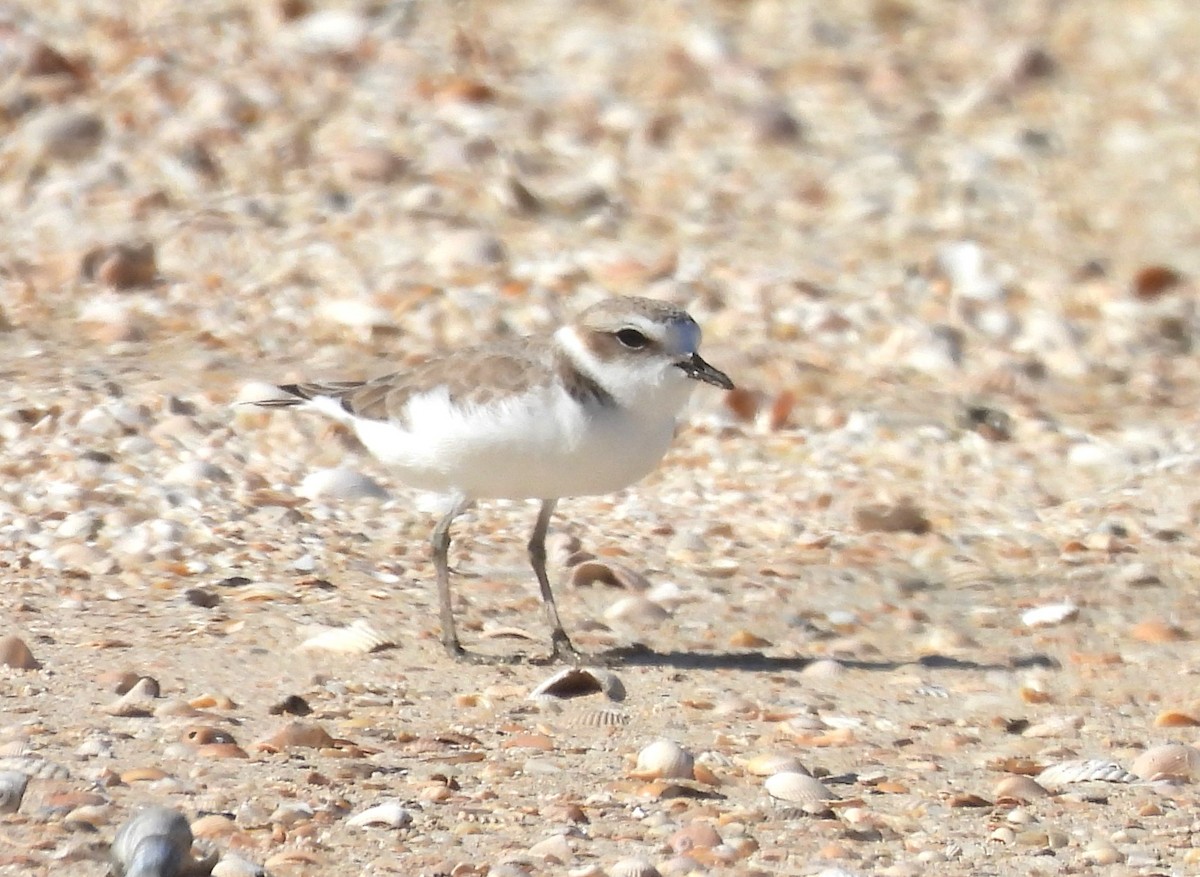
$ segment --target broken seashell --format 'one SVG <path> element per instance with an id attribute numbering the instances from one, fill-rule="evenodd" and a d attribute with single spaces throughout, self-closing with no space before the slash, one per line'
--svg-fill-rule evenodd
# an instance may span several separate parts
<path id="1" fill-rule="evenodd" d="M 109 287 L 124 290 L 155 285 L 158 275 L 154 245 L 147 241 L 133 241 L 95 247 L 83 255 L 80 268 L 81 278 L 88 280 L 95 280 Z"/>
<path id="2" fill-rule="evenodd" d="M 623 684 L 615 674 L 605 669 L 592 667 L 570 667 L 557 672 L 537 686 L 529 695 L 530 700 L 545 697 L 565 699 L 589 695 L 595 693 L 602 693 L 614 701 L 622 701 L 626 694 Z"/>
<path id="3" fill-rule="evenodd" d="M 269 824 L 280 826 L 285 829 L 289 830 L 300 824 L 310 821 L 313 817 L 314 810 L 307 802 L 295 801 L 282 804 L 273 811 L 268 818 Z"/>
<path id="4" fill-rule="evenodd" d="M 28 646 L 21 638 L 13 635 L 0 638 L 0 664 L 14 669 L 27 670 L 33 670 L 40 669 L 42 665 L 34 657 Z"/>
<path id="5" fill-rule="evenodd" d="M 570 861 L 574 855 L 567 838 L 561 833 L 556 833 L 531 845 L 528 850 L 529 855 L 548 864 L 562 865 Z"/>
<path id="6" fill-rule="evenodd" d="M 621 564 L 597 560 L 587 560 L 576 565 L 570 571 L 569 582 L 572 587 L 582 587 L 598 584 L 639 592 L 649 590 L 651 585 L 646 577 L 632 569 Z"/>
<path id="7" fill-rule="evenodd" d="M 374 827 L 378 826 L 397 829 L 409 824 L 412 820 L 412 813 L 406 809 L 398 799 L 389 799 L 367 809 L 347 820 L 347 824 L 354 827 Z"/>
<path id="8" fill-rule="evenodd" d="M 108 714 L 120 717 L 148 717 L 152 715 L 154 710 L 154 702 L 158 693 L 158 683 L 150 677 L 142 677 L 139 681 L 115 702 L 104 709 Z"/>
<path id="9" fill-rule="evenodd" d="M 0 813 L 15 813 L 19 808 L 29 781 L 29 776 L 24 772 L 13 770 L 0 771 Z"/>
<path id="10" fill-rule="evenodd" d="M 782 772 L 793 772 L 810 775 L 810 773 L 795 756 L 776 754 L 767 754 L 753 757 L 746 762 L 745 766 L 746 772 L 754 776 L 768 777 Z"/>
<path id="11" fill-rule="evenodd" d="M 998 799 L 1006 798 L 1022 802 L 1028 802 L 1035 799 L 1049 797 L 1051 793 L 1043 786 L 1031 777 L 1022 775 L 1011 775 L 1000 780 L 995 786 L 994 793 Z"/>
<path id="12" fill-rule="evenodd" d="M 211 877 L 265 877 L 266 873 L 265 869 L 233 853 L 228 853 L 212 868 Z"/>
<path id="13" fill-rule="evenodd" d="M 782 771 L 767 778 L 763 786 L 771 797 L 783 801 L 802 805 L 831 800 L 835 800 L 839 797 L 821 782 L 811 775 L 797 771 Z"/>
<path id="14" fill-rule="evenodd" d="M 663 739 L 654 742 L 642 748 L 638 754 L 633 776 L 640 779 L 694 779 L 694 757 L 680 745 L 672 741 Z"/>
<path id="15" fill-rule="evenodd" d="M 368 499 L 386 500 L 389 496 L 388 491 L 369 476 L 349 467 L 341 466 L 336 468 L 317 470 L 306 476 L 297 489 L 298 494 L 312 500 L 325 499 L 345 500 Z"/>
<path id="16" fill-rule="evenodd" d="M 1195 778 L 1200 772 L 1200 751 L 1193 746 L 1176 743 L 1168 743 L 1152 747 L 1143 752 L 1132 764 L 1132 772 L 1143 779 L 1153 781 L 1174 778 L 1188 780 Z"/>
<path id="17" fill-rule="evenodd" d="M 548 558 L 556 568 L 565 568 L 584 561 L 593 559 L 594 556 L 582 550 L 582 543 L 575 535 L 561 532 L 548 536 L 546 545 Z"/>
<path id="18" fill-rule="evenodd" d="M 237 824 L 231 816 L 224 814 L 209 814 L 198 818 L 190 825 L 195 838 L 220 838 L 227 837 L 237 831 Z"/>
<path id="19" fill-rule="evenodd" d="M 1129 631 L 1131 638 L 1139 642 L 1154 643 L 1163 643 L 1184 641 L 1189 638 L 1187 632 L 1179 626 L 1164 619 L 1150 618 L 1135 624 Z"/>
<path id="20" fill-rule="evenodd" d="M 341 654 L 366 654 L 393 646 L 393 642 L 375 630 L 366 620 L 359 619 L 344 627 L 327 628 L 307 639 L 297 647 L 299 651 L 326 651 Z"/>
<path id="21" fill-rule="evenodd" d="M 1154 727 L 1195 727 L 1200 725 L 1200 721 L 1194 716 L 1178 710 L 1169 709 L 1159 713 L 1155 718 L 1154 723 Z"/>
<path id="22" fill-rule="evenodd" d="M 120 675 L 116 682 L 115 691 L 116 695 L 124 695 L 145 679 L 146 683 L 143 687 L 144 692 L 154 697 L 158 697 L 161 693 L 160 683 L 153 677 L 130 672 Z"/>
<path id="23" fill-rule="evenodd" d="M 642 596 L 633 595 L 618 600 L 604 612 L 604 617 L 610 621 L 623 622 L 635 625 L 649 627 L 662 623 L 670 617 L 670 613 L 662 606 Z"/>
<path id="24" fill-rule="evenodd" d="M 1140 778 L 1136 775 L 1127 771 L 1115 762 L 1099 760 L 1071 760 L 1058 763 L 1045 768 L 1036 778 L 1037 782 L 1049 790 L 1067 784 L 1093 781 L 1123 783 L 1137 782 Z"/>
<path id="25" fill-rule="evenodd" d="M 532 642 L 540 639 L 537 635 L 523 628 L 512 626 L 491 626 L 485 624 L 485 628 L 479 634 L 480 638 L 485 640 L 506 639 L 517 639 Z"/>
<path id="26" fill-rule="evenodd" d="M 301 748 L 332 748 L 338 742 L 320 726 L 316 724 L 297 722 L 290 722 L 274 734 L 267 738 L 256 743 L 255 748 L 260 750 L 277 752 L 296 747 Z"/>

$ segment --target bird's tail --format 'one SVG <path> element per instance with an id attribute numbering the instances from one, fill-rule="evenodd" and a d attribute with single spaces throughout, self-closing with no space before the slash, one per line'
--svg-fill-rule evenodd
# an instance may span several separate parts
<path id="1" fill-rule="evenodd" d="M 287 408 L 300 406 L 306 402 L 310 397 L 302 393 L 301 385 L 295 384 L 278 385 L 277 389 L 289 395 L 259 400 L 253 400 L 248 403 L 259 407 L 270 408 Z"/>
<path id="2" fill-rule="evenodd" d="M 254 400 L 248 403 L 265 408 L 286 408 L 302 406 L 316 399 L 319 407 L 325 407 L 322 403 L 328 404 L 329 400 L 340 400 L 348 393 L 362 386 L 362 381 L 334 381 L 332 382 L 276 385 L 276 389 L 285 395 L 258 400 Z"/>

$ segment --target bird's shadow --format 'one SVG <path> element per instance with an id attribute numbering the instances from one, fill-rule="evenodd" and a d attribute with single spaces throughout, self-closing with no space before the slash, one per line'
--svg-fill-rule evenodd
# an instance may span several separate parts
<path id="1" fill-rule="evenodd" d="M 611 667 L 668 667 L 680 670 L 730 670 L 766 673 L 804 670 L 815 662 L 816 658 L 771 656 L 751 651 L 727 652 L 658 651 L 644 645 L 637 644 L 610 649 L 591 655 L 595 663 Z M 848 669 L 888 672 L 907 667 L 941 670 L 980 672 L 1059 667 L 1058 661 L 1048 655 L 1034 653 L 1014 657 L 1006 663 L 984 663 L 942 655 L 928 655 L 912 660 L 879 660 L 837 659 L 837 663 Z"/>

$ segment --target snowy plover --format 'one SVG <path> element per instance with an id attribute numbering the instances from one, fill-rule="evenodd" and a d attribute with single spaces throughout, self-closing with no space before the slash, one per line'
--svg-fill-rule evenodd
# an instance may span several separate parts
<path id="1" fill-rule="evenodd" d="M 636 296 L 603 300 L 554 333 L 465 349 L 439 356 L 408 370 L 367 381 L 282 385 L 283 396 L 253 403 L 266 407 L 306 407 L 349 425 L 373 455 L 396 470 L 399 479 L 410 486 L 451 495 L 453 505 L 434 527 L 432 538 L 444 647 L 455 657 L 476 657 L 462 650 L 455 630 L 449 583 L 448 553 L 452 521 L 482 498 L 539 499 L 542 505 L 527 548 L 551 628 L 554 658 L 579 658 L 559 619 L 546 568 L 545 540 L 551 517 L 559 498 L 610 493 L 640 480 L 660 461 L 672 440 L 678 416 L 697 381 L 732 390 L 731 379 L 699 357 L 700 328 L 684 309 Z"/>

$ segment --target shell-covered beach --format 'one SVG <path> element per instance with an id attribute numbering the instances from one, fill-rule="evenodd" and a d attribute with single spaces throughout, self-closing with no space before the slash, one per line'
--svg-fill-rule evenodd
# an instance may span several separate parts
<path id="1" fill-rule="evenodd" d="M 183 873 L 627 877 L 686 875 L 1147 875 L 1192 873 L 1198 865 L 1198 576 L 1200 176 L 1200 20 L 1186 2 L 616 2 L 50 2 L 0 8 L 0 875 L 103 875 L 116 832 L 146 804 L 182 812 L 196 841 Z M 551 330 L 606 295 L 646 295 L 686 307 L 704 329 L 703 352 L 739 389 L 698 388 L 663 465 L 616 495 L 562 500 L 549 536 L 551 574 L 565 626 L 594 668 L 457 664 L 442 651 L 428 535 L 443 505 L 391 478 L 346 428 L 314 416 L 244 406 L 278 382 L 374 377 L 459 347 Z M 549 638 L 525 549 L 537 504 L 491 500 L 457 522 L 451 555 L 460 636 L 486 654 L 545 656 Z"/>

